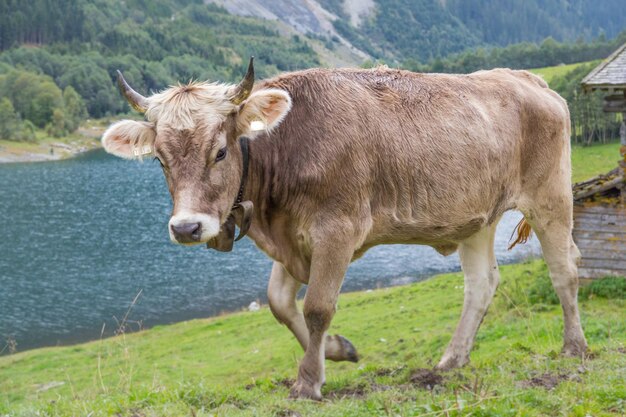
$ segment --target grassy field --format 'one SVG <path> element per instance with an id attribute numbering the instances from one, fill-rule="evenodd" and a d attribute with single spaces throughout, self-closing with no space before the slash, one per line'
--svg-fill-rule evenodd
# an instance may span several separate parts
<path id="1" fill-rule="evenodd" d="M 593 61 L 577 63 L 565 65 L 561 65 L 541 68 L 531 69 L 529 71 L 542 76 L 546 82 L 550 83 L 555 76 L 560 76 L 565 75 L 577 67 L 581 65 L 589 63 L 589 62 L 598 63 L 601 61 L 599 60 L 597 61 Z"/>
<path id="2" fill-rule="evenodd" d="M 618 162 L 620 159 L 619 149 L 620 145 L 618 141 L 613 143 L 596 145 L 586 147 L 580 146 L 572 146 L 572 178 L 573 182 L 579 182 L 590 178 L 599 174 L 605 173 L 618 166 Z"/>
<path id="3" fill-rule="evenodd" d="M 287 329 L 276 323 L 268 309 L 181 323 L 76 346 L 42 349 L 0 357 L 0 415 L 19 416 L 267 416 L 462 415 L 489 416 L 605 416 L 626 414 L 626 280 L 605 284 L 581 301 L 582 319 L 592 354 L 586 359 L 561 358 L 558 354 L 562 339 L 561 312 L 549 283 L 546 266 L 539 260 L 502 267 L 502 285 L 479 333 L 470 365 L 459 371 L 436 373 L 429 371 L 442 354 L 459 317 L 463 295 L 463 280 L 460 273 L 446 274 L 419 284 L 342 295 L 331 331 L 343 334 L 356 345 L 362 356 L 360 363 L 328 363 L 324 403 L 286 399 L 302 352 Z"/>

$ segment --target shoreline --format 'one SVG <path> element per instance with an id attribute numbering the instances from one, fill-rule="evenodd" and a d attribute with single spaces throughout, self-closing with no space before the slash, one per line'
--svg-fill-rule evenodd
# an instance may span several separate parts
<path id="1" fill-rule="evenodd" d="M 90 151 L 101 148 L 100 138 L 104 129 L 97 127 L 81 127 L 74 133 L 66 137 L 60 138 L 56 138 L 44 137 L 36 142 L 23 142 L 4 140 L 0 140 L 0 164 L 45 162 L 56 161 L 72 158 Z"/>
<path id="2" fill-rule="evenodd" d="M 75 334 L 73 338 L 62 340 L 57 338 L 55 343 L 27 345 L 24 349 L 20 349 L 20 340 L 10 337 L 0 340 L 0 359 L 8 356 L 52 348 L 68 348 L 110 340 L 119 336 L 118 329 L 108 329 L 104 332 L 102 325 L 99 336 L 92 337 Z M 135 329 L 130 326 L 120 333 L 127 335 L 139 335 L 152 330 L 156 327 L 167 327 L 180 325 L 184 326 L 191 322 L 200 321 L 210 321 L 223 319 L 244 313 L 253 313 L 259 310 L 249 308 L 249 304 L 245 304 L 240 306 L 222 310 L 218 314 L 200 315 L 192 314 L 186 318 L 163 321 L 156 321 L 147 325 L 140 318 L 141 325 Z M 341 292 L 340 296 L 360 294 L 367 294 L 373 291 L 381 291 L 403 287 L 410 287 L 441 276 L 460 273 L 460 270 L 452 270 L 416 278 L 409 281 L 373 288 L 365 288 Z M 257 298 L 250 301 L 258 304 L 259 309 L 270 308 L 266 298 Z M 529 257 L 507 265 L 517 265 L 537 259 Z M 14 352 L 9 351 L 11 343 L 17 348 Z M 297 300 L 300 304 L 304 299 L 298 296 Z"/>
<path id="3" fill-rule="evenodd" d="M 93 327 L 94 332 L 88 331 L 73 334 L 73 337 L 65 338 L 57 338 L 50 343 L 27 343 L 24 348 L 20 349 L 20 340 L 10 337 L 4 339 L 0 338 L 0 358 L 12 354 L 35 351 L 40 349 L 72 347 L 114 338 L 118 335 L 117 329 L 109 327 L 106 322 L 106 331 L 100 326 Z M 249 302 L 243 304 L 224 309 L 214 314 L 197 314 L 193 313 L 171 318 L 167 320 L 156 320 L 152 322 L 145 318 L 140 318 L 135 323 L 142 323 L 136 328 L 130 326 L 123 332 L 128 335 L 142 333 L 157 327 L 183 325 L 189 322 L 200 320 L 211 320 L 223 318 L 242 313 L 258 311 L 250 308 Z M 388 290 L 403 287 L 408 287 L 426 282 L 446 275 L 462 273 L 460 269 L 455 268 L 447 271 L 419 276 L 401 277 L 410 279 L 389 280 L 388 285 L 377 287 L 365 287 L 341 291 L 342 297 L 358 294 L 365 294 L 380 290 Z M 498 266 L 520 266 L 530 263 L 543 260 L 541 255 L 528 254 L 508 263 L 502 263 Z M 259 308 L 268 307 L 267 297 L 258 297 L 249 301 L 258 303 Z M 18 349 L 12 353 L 4 351 L 12 342 Z M 298 302 L 302 302 L 303 298 L 298 296 Z M 105 324 L 106 318 L 101 322 Z"/>

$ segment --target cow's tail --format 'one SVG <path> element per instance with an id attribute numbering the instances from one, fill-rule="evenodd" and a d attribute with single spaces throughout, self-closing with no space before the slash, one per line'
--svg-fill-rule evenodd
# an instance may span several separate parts
<path id="1" fill-rule="evenodd" d="M 530 225 L 525 218 L 522 218 L 513 231 L 509 240 L 514 239 L 512 238 L 517 230 L 517 238 L 513 242 L 508 248 L 509 251 L 519 243 L 524 244 L 528 241 L 532 233 L 532 229 Z"/>

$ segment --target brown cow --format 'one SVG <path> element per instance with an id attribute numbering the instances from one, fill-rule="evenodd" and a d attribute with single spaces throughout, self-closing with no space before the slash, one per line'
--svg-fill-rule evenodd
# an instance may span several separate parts
<path id="1" fill-rule="evenodd" d="M 564 100 L 537 77 L 525 71 L 500 69 L 464 75 L 421 74 L 389 69 L 314 69 L 281 75 L 254 85 L 252 61 L 247 76 L 239 85 L 196 83 L 174 87 L 146 98 L 132 90 L 119 74 L 120 87 L 133 107 L 146 115 L 147 122 L 121 121 L 109 127 L 102 140 L 106 151 L 128 159 L 152 154 L 161 161 L 174 204 L 168 231 L 173 242 L 188 244 L 208 242 L 210 246 L 225 249 L 231 247 L 235 218 L 244 230 L 251 219 L 250 238 L 274 260 L 267 296 L 274 316 L 294 333 L 305 351 L 291 396 L 320 399 L 324 375 L 324 359 L 356 361 L 358 357 L 351 343 L 343 337 L 327 335 L 347 266 L 374 245 L 393 243 L 428 244 L 444 254 L 459 250 L 465 281 L 465 300 L 460 322 L 438 368 L 444 369 L 466 365 L 477 330 L 499 283 L 499 273 L 493 249 L 495 227 L 506 210 L 519 209 L 537 234 L 564 312 L 564 355 L 581 355 L 586 348 L 577 305 L 577 260 L 580 254 L 571 237 L 572 204 L 568 108 Z M 308 284 L 302 313 L 296 308 L 295 297 L 302 284 Z M 237 139 L 245 135 L 252 138 L 248 147 Z"/>

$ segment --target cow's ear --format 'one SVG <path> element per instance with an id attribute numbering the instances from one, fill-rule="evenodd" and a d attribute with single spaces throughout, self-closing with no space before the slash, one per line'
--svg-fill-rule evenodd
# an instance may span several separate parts
<path id="1" fill-rule="evenodd" d="M 291 108 L 292 104 L 291 98 L 286 91 L 278 89 L 262 89 L 251 94 L 249 98 L 242 103 L 237 122 L 239 134 L 253 136 L 259 132 L 273 129 L 283 120 Z"/>
<path id="2" fill-rule="evenodd" d="M 156 134 L 152 124 L 146 122 L 142 122 L 127 120 L 123 120 L 112 125 L 106 130 L 102 138 L 102 144 L 106 152 L 125 159 L 141 159 L 142 157 L 153 153 L 154 141 Z"/>

